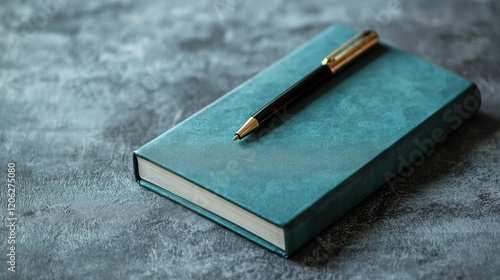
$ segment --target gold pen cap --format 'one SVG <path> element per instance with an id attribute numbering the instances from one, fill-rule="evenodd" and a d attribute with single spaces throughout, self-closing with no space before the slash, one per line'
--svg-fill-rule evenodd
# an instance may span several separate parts
<path id="1" fill-rule="evenodd" d="M 330 69 L 332 73 L 336 71 L 353 60 L 355 58 L 379 42 L 379 38 L 376 32 L 368 30 L 360 33 L 342 45 L 333 52 L 323 59 L 322 65 L 327 65 Z"/>

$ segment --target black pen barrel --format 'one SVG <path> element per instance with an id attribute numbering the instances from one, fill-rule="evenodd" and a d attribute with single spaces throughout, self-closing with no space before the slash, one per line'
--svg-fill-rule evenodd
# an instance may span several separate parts
<path id="1" fill-rule="evenodd" d="M 252 116 L 260 123 L 263 123 L 277 112 L 284 108 L 283 107 L 292 102 L 296 99 L 310 92 L 313 88 L 317 86 L 321 83 L 328 78 L 332 76 L 332 73 L 329 67 L 325 65 L 321 65 L 306 76 L 302 79 L 290 87 L 278 96 L 271 101 Z"/>

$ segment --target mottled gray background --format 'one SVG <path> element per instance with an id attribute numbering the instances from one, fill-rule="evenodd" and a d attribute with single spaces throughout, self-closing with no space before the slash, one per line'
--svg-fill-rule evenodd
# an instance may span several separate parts
<path id="1" fill-rule="evenodd" d="M 15 275 L 7 271 L 7 227 L 0 227 L 0 278 L 80 278 L 92 276 L 100 278 L 276 278 L 449 278 L 492 278 L 500 273 L 500 69 L 500 3 L 494 0 L 462 1 L 256 1 L 230 0 L 194 1 L 99 1 L 42 0 L 38 1 L 0 1 L 0 175 L 5 179 L 8 161 L 17 164 L 17 271 Z M 202 108 L 312 37 L 332 23 L 343 23 L 360 29 L 375 28 L 385 41 L 460 74 L 477 83 L 485 99 L 479 114 L 438 147 L 434 155 L 402 182 L 381 189 L 286 260 L 179 206 L 140 187 L 133 179 L 131 152 Z M 1 185 L 1 217 L 5 222 L 7 192 L 5 180 Z"/>

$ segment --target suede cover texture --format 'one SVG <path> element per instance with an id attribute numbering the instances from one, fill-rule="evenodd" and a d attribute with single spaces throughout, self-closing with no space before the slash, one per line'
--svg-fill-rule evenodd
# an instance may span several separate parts
<path id="1" fill-rule="evenodd" d="M 0 279 L 386 279 L 496 279 L 500 273 L 500 67 L 500 0 L 427 0 L 411 1 L 361 0 L 343 1 L 321 0 L 187 1 L 165 0 L 90 0 L 84 1 L 44 0 L 40 1 L 1 1 L 0 17 L 0 176 L 5 179 L 8 162 L 16 162 L 17 261 L 16 273 L 8 272 L 6 263 L 8 227 L 0 225 Z M 131 152 L 205 107 L 335 23 L 341 23 L 355 28 L 376 30 L 384 42 L 459 74 L 478 84 L 483 100 L 479 113 L 456 130 L 425 159 L 425 163 L 406 171 L 405 176 L 381 187 L 286 259 L 279 256 L 180 205 L 139 186 L 134 178 Z M 6 218 L 7 190 L 3 180 L 0 196 L 0 218 Z"/>
<path id="2" fill-rule="evenodd" d="M 479 108 L 480 100 L 473 84 L 461 77 L 416 57 L 382 44 L 339 73 L 333 79 L 312 92 L 307 98 L 287 107 L 281 115 L 257 132 L 241 141 L 232 142 L 232 135 L 252 113 L 318 66 L 321 59 L 356 34 L 356 30 L 340 25 L 334 25 L 216 101 L 136 151 L 135 154 L 179 175 L 278 226 L 285 229 L 286 257 L 387 181 L 387 174 L 396 174 L 400 165 L 406 165 L 398 159 L 403 157 L 407 162 L 417 158 L 409 153 L 416 151 L 420 156 L 432 147 L 433 129 L 441 129 L 445 134 L 458 127 L 452 106 L 463 106 L 465 98 L 470 98 L 467 115 L 459 116 L 460 124 Z M 253 240 L 246 231 L 237 231 Z M 235 225 L 227 225 L 232 230 Z"/>

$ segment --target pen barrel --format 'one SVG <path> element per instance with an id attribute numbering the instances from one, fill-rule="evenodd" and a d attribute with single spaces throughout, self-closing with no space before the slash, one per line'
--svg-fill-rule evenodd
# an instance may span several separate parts
<path id="1" fill-rule="evenodd" d="M 253 115 L 253 119 L 254 118 L 261 124 L 268 120 L 278 112 L 279 112 L 287 105 L 309 92 L 315 87 L 321 83 L 328 78 L 332 76 L 331 70 L 325 65 L 321 65 L 299 81 L 290 87 L 281 94 L 275 98 Z"/>

